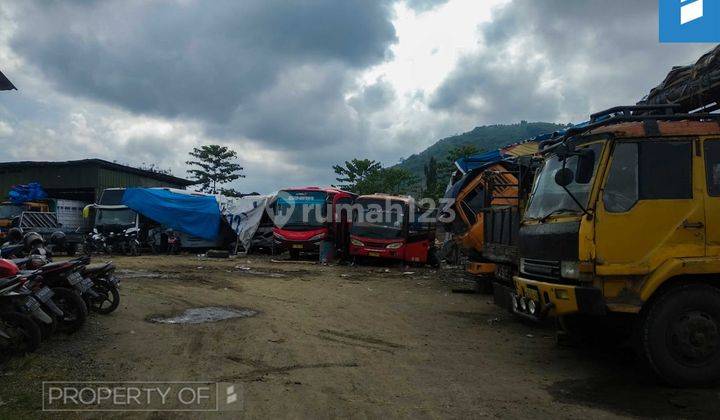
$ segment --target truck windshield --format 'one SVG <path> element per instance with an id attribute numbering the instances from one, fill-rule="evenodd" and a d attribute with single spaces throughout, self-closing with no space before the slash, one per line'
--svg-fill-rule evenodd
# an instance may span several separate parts
<path id="1" fill-rule="evenodd" d="M 137 213 L 131 209 L 98 209 L 96 216 L 96 225 L 102 226 L 113 225 L 123 225 L 121 226 L 135 225 Z"/>
<path id="2" fill-rule="evenodd" d="M 383 200 L 357 200 L 353 215 L 353 222 L 350 234 L 363 237 L 381 239 L 396 239 L 401 237 L 403 233 L 404 209 L 404 203 L 396 201 L 394 202 Z"/>
<path id="3" fill-rule="evenodd" d="M 525 219 L 540 219 L 552 214 L 571 213 L 581 213 L 582 210 L 568 193 L 555 182 L 555 173 L 563 167 L 563 162 L 556 156 L 551 156 L 545 162 L 539 174 L 525 215 Z M 592 185 L 592 181 L 586 184 L 578 184 L 573 182 L 567 186 L 567 190 L 586 208 L 589 198 L 589 193 Z M 583 147 L 587 148 L 593 151 L 595 155 L 595 167 L 593 171 L 593 179 L 604 144 L 604 142 L 596 142 Z M 577 156 L 573 156 L 567 159 L 566 166 L 574 170 L 577 162 Z"/>
<path id="4" fill-rule="evenodd" d="M 327 197 L 327 193 L 320 191 L 284 191 L 279 193 L 276 201 L 273 206 L 276 221 L 280 227 L 288 229 L 319 228 L 325 225 L 324 218 L 326 214 Z"/>

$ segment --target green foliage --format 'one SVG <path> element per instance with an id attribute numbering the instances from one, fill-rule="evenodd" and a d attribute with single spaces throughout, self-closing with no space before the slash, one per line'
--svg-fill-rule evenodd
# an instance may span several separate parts
<path id="1" fill-rule="evenodd" d="M 257 192 L 247 193 L 243 193 L 233 188 L 220 188 L 219 190 L 219 194 L 229 197 L 242 197 L 256 195 L 261 195 Z"/>
<path id="2" fill-rule="evenodd" d="M 439 184 L 446 184 L 448 175 L 444 174 L 440 167 L 444 165 L 449 153 L 460 146 L 466 145 L 473 146 L 478 150 L 491 150 L 498 149 L 509 144 L 528 139 L 544 133 L 553 132 L 566 127 L 566 125 L 542 122 L 522 122 L 517 124 L 503 125 L 493 125 L 477 127 L 471 131 L 442 139 L 421 153 L 412 155 L 396 166 L 407 169 L 416 176 L 424 178 L 424 168 L 432 156 L 437 160 L 439 166 L 438 171 L 438 180 Z"/>
<path id="3" fill-rule="evenodd" d="M 408 171 L 402 168 L 382 168 L 381 163 L 367 159 L 354 159 L 351 161 L 346 161 L 344 166 L 334 165 L 333 169 L 338 176 L 336 179 L 343 184 L 335 186 L 336 187 L 361 195 L 377 193 L 400 194 L 408 194 L 418 182 L 418 178 Z"/>
<path id="4" fill-rule="evenodd" d="M 365 159 L 353 159 L 350 161 L 345 161 L 345 166 L 335 165 L 332 167 L 337 176 L 336 180 L 341 183 L 335 187 L 348 191 L 355 192 L 354 189 L 358 183 L 362 182 L 369 176 L 382 169 L 381 163 L 373 160 Z"/>
<path id="5" fill-rule="evenodd" d="M 425 191 L 434 191 L 437 189 L 438 179 L 438 165 L 436 160 L 434 156 L 431 156 L 428 162 L 424 167 L 425 183 Z"/>
<path id="6" fill-rule="evenodd" d="M 461 145 L 450 150 L 444 158 L 437 164 L 435 157 L 431 156 L 429 162 L 425 166 L 425 188 L 421 195 L 424 197 L 436 200 L 444 196 L 448 178 L 456 171 L 455 163 L 458 159 L 468 157 L 482 152 L 476 146 L 467 144 L 469 145 Z M 435 168 L 435 173 L 433 177 L 432 170 L 433 165 Z"/>
<path id="7" fill-rule="evenodd" d="M 233 161 L 238 158 L 236 152 L 224 146 L 216 145 L 206 145 L 199 148 L 195 148 L 188 154 L 197 160 L 186 161 L 187 165 L 198 167 L 200 169 L 188 169 L 187 171 L 196 182 L 196 184 L 201 186 L 201 191 L 212 193 L 218 193 L 218 185 L 224 184 L 246 176 L 242 174 L 243 167 Z"/>

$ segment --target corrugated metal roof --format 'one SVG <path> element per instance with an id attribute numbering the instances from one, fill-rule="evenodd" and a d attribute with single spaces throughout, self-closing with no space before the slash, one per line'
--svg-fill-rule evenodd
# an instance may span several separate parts
<path id="1" fill-rule="evenodd" d="M 0 169 L 22 167 L 22 168 L 35 167 L 57 167 L 80 166 L 97 165 L 102 168 L 110 169 L 115 171 L 135 174 L 147 178 L 154 179 L 173 184 L 183 186 L 189 186 L 195 183 L 189 180 L 171 175 L 145 170 L 124 165 L 99 159 L 82 159 L 84 160 L 62 161 L 28 161 L 6 162 L 0 162 Z"/>

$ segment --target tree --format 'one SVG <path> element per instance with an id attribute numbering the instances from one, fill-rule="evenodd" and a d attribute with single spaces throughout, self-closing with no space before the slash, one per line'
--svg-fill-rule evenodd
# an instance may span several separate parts
<path id="1" fill-rule="evenodd" d="M 418 183 L 418 179 L 409 171 L 403 168 L 392 167 L 390 168 L 383 168 L 379 162 L 367 159 L 355 159 L 345 162 L 345 166 L 333 165 L 334 172 L 340 176 L 336 179 L 345 184 L 336 186 L 359 195 L 364 195 L 376 193 L 401 194 L 408 194 L 413 187 Z"/>
<path id="2" fill-rule="evenodd" d="M 424 165 L 425 182 L 425 186 L 426 196 L 433 198 L 437 189 L 438 179 L 438 167 L 437 162 L 434 156 L 431 157 L 428 163 Z"/>
<path id="3" fill-rule="evenodd" d="M 381 163 L 373 160 L 365 159 L 353 159 L 350 161 L 345 161 L 345 166 L 335 165 L 333 167 L 334 172 L 339 176 L 335 179 L 342 184 L 335 186 L 337 187 L 352 192 L 357 193 L 356 188 L 357 184 L 364 181 L 369 176 L 381 170 L 382 168 Z"/>
<path id="4" fill-rule="evenodd" d="M 448 151 L 444 160 L 438 163 L 434 162 L 434 158 L 432 156 L 429 162 L 425 165 L 426 189 L 422 195 L 429 198 L 438 199 L 443 196 L 449 179 L 456 169 L 455 163 L 458 159 L 465 158 L 475 155 L 481 152 L 474 145 L 466 144 L 454 148 Z M 428 176 L 429 172 L 432 176 L 432 165 L 436 165 L 434 181 L 434 186 L 430 181 L 432 180 Z"/>
<path id="5" fill-rule="evenodd" d="M 238 191 L 233 188 L 220 188 L 219 190 L 219 194 L 229 197 L 239 197 L 239 198 L 248 196 L 261 195 L 257 192 L 245 193 Z"/>
<path id="6" fill-rule="evenodd" d="M 218 192 L 218 185 L 224 184 L 246 176 L 241 173 L 244 168 L 233 161 L 238 158 L 236 152 L 224 146 L 216 145 L 206 145 L 199 148 L 195 148 L 188 154 L 197 160 L 186 161 L 186 165 L 196 166 L 200 169 L 191 169 L 186 170 L 201 187 L 200 191 L 212 193 L 214 194 Z"/>

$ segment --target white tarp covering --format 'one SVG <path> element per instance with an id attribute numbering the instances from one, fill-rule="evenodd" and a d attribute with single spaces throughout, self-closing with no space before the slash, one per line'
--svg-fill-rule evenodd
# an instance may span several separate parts
<path id="1" fill-rule="evenodd" d="M 264 213 L 273 196 L 269 195 L 262 196 L 258 195 L 239 198 L 233 197 L 227 197 L 218 195 L 217 197 L 221 212 L 237 235 L 238 241 L 246 251 L 249 249 L 254 235 L 255 235 Z"/>

